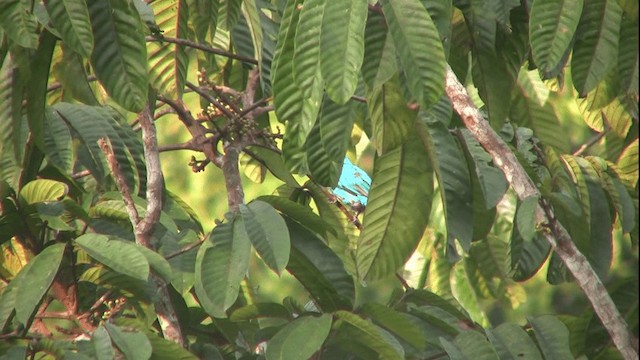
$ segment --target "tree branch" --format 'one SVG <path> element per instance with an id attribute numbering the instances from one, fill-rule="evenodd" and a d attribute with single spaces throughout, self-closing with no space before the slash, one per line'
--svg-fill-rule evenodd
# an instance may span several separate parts
<path id="1" fill-rule="evenodd" d="M 115 177 L 117 186 L 122 194 L 134 231 L 137 244 L 153 249 L 151 241 L 154 228 L 159 219 L 161 213 L 164 183 L 157 144 L 156 130 L 150 103 L 149 102 L 138 116 L 140 125 L 142 129 L 142 136 L 147 172 L 147 190 L 146 194 L 147 206 L 144 218 L 140 218 L 134 203 L 131 191 L 125 181 L 108 140 L 100 139 L 99 144 L 107 158 L 109 167 Z M 153 298 L 158 320 L 165 338 L 186 347 L 187 343 L 180 327 L 177 315 L 172 305 L 167 285 L 158 275 L 153 272 L 148 277 L 155 286 L 157 293 Z"/>
<path id="2" fill-rule="evenodd" d="M 239 55 L 220 49 L 214 48 L 210 46 L 198 43 L 188 40 L 179 38 L 175 38 L 162 36 L 146 36 L 145 39 L 148 42 L 165 42 L 172 43 L 178 45 L 185 46 L 197 49 L 206 52 L 238 60 L 247 63 L 257 65 L 258 61 L 252 58 Z"/>
<path id="3" fill-rule="evenodd" d="M 536 224 L 548 224 L 551 230 L 544 235 L 575 279 L 591 303 L 597 315 L 609 333 L 614 343 L 625 359 L 638 359 L 637 351 L 634 347 L 633 337 L 624 319 L 620 314 L 605 287 L 586 258 L 576 247 L 569 234 L 556 219 L 550 206 L 541 196 L 539 191 L 503 140 L 493 130 L 474 104 L 463 86 L 458 80 L 449 66 L 447 66 L 446 81 L 446 93 L 450 100 L 454 109 L 466 126 L 492 157 L 495 164 L 500 167 L 511 186 L 521 200 L 533 196 L 540 198 L 536 214 Z"/>

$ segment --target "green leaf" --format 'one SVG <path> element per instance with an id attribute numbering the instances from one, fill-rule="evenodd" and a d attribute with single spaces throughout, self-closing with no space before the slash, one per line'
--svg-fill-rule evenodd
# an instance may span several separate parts
<path id="1" fill-rule="evenodd" d="M 220 0 L 193 0 L 189 5 L 190 11 L 189 15 L 191 19 L 196 37 L 199 41 L 203 43 L 215 33 L 218 21 L 218 10 L 220 6 Z"/>
<path id="2" fill-rule="evenodd" d="M 51 21 L 60 34 L 65 44 L 66 44 L 83 57 L 88 58 L 93 51 L 94 41 L 88 9 L 84 0 L 64 0 L 62 1 L 46 1 L 45 5 Z"/>
<path id="3" fill-rule="evenodd" d="M 170 264 L 163 256 L 152 250 L 146 247 L 136 244 L 137 250 L 143 254 L 151 267 L 163 280 L 170 283 L 173 277 L 173 272 Z"/>
<path id="4" fill-rule="evenodd" d="M 379 155 L 383 154 L 390 150 L 402 145 L 407 139 L 414 128 L 416 117 L 416 112 L 407 106 L 406 101 L 402 95 L 402 90 L 399 78 L 395 76 L 381 86 L 373 89 L 367 87 L 366 91 L 368 108 L 372 127 L 372 141 Z"/>
<path id="5" fill-rule="evenodd" d="M 551 247 L 549 243 L 540 232 L 535 234 L 531 241 L 524 241 L 520 235 L 519 231 L 513 231 L 511 235 L 510 246 L 510 271 L 512 278 L 516 281 L 524 281 L 529 279 L 537 273 L 543 266 L 549 254 Z"/>
<path id="6" fill-rule="evenodd" d="M 296 221 L 297 223 L 322 236 L 330 232 L 335 234 L 336 230 L 331 227 L 324 219 L 315 213 L 308 207 L 283 197 L 271 195 L 273 196 L 261 196 L 255 199 L 269 204 L 274 208 L 285 215 L 290 219 Z"/>
<path id="7" fill-rule="evenodd" d="M 32 259 L 20 272 L 25 272 L 19 283 L 17 284 L 15 309 L 16 311 L 16 319 L 23 324 L 28 324 L 29 320 L 38 306 L 41 300 L 51 285 L 57 273 L 61 263 L 65 249 L 65 244 L 56 244 L 46 248 L 39 254 Z"/>
<path id="8" fill-rule="evenodd" d="M 21 0 L 8 0 L 0 3 L 0 26 L 4 31 L 8 38 L 15 42 L 18 46 L 35 49 L 38 45 L 38 37 L 36 33 L 36 20 L 34 15 L 30 12 L 29 3 Z"/>
<path id="9" fill-rule="evenodd" d="M 388 31 L 383 15 L 375 12 L 371 12 L 368 17 L 365 32 L 365 37 L 364 60 L 362 66 L 362 75 L 366 85 L 370 88 L 379 88 L 390 79 L 398 70 L 398 66 L 396 58 L 396 50 L 392 39 Z"/>
<path id="10" fill-rule="evenodd" d="M 311 177 L 320 185 L 331 187 L 335 187 L 338 182 L 344 159 L 347 148 L 350 142 L 350 137 L 354 122 L 354 118 L 351 113 L 353 102 L 341 105 L 335 103 L 325 96 L 318 119 L 312 129 L 306 142 L 308 166 Z"/>
<path id="11" fill-rule="evenodd" d="M 246 206 L 241 204 L 240 209 L 240 213 L 243 225 L 247 235 L 258 253 L 268 267 L 280 275 L 288 263 L 290 248 L 290 240 L 286 225 L 283 219 L 277 211 L 269 204 L 258 200 L 254 200 Z"/>
<path id="12" fill-rule="evenodd" d="M 622 91 L 628 95 L 637 97 L 639 92 L 638 85 L 640 57 L 638 47 L 638 40 L 639 24 L 637 20 L 637 11 L 638 3 L 636 0 L 636 21 L 630 21 L 623 16 L 620 32 L 618 60 L 618 76 Z"/>
<path id="13" fill-rule="evenodd" d="M 26 184 L 21 190 L 19 194 L 20 201 L 23 206 L 44 202 L 48 202 L 61 200 L 69 191 L 68 186 L 64 183 L 53 180 L 45 179 L 36 179 Z"/>
<path id="14" fill-rule="evenodd" d="M 501 360 L 517 360 L 522 359 L 541 360 L 543 359 L 538 349 L 535 344 L 526 332 L 518 325 L 511 323 L 504 323 L 494 329 L 487 329 L 485 331 L 490 341 L 495 348 Z"/>
<path id="15" fill-rule="evenodd" d="M 291 319 L 291 315 L 287 308 L 281 304 L 277 303 L 262 303 L 262 302 L 245 306 L 234 310 L 229 319 L 232 321 L 245 321 L 263 318 L 280 318 L 289 320 Z"/>
<path id="16" fill-rule="evenodd" d="M 533 319 L 529 319 L 529 323 L 533 329 L 537 342 L 543 354 L 545 359 L 574 359 L 570 349 L 570 334 L 566 327 L 557 317 L 550 315 L 544 315 Z"/>
<path id="17" fill-rule="evenodd" d="M 324 10 L 322 22 L 320 48 L 322 55 L 320 59 L 320 65 L 322 76 L 326 83 L 326 92 L 333 101 L 339 104 L 345 104 L 355 92 L 358 81 L 359 71 L 363 61 L 364 51 L 364 32 L 367 13 L 367 0 L 345 0 L 343 1 L 327 1 Z"/>
<path id="18" fill-rule="evenodd" d="M 465 158 L 459 146 L 446 127 L 440 122 L 427 120 L 428 124 L 419 124 L 419 134 L 426 147 L 431 162 L 434 166 L 435 173 L 440 187 L 440 193 L 445 212 L 445 219 L 449 238 L 456 237 L 465 250 L 469 248 L 473 234 L 473 227 L 468 225 L 473 224 L 473 215 L 471 183 Z"/>
<path id="19" fill-rule="evenodd" d="M 297 359 L 304 360 L 308 359 L 321 348 L 330 331 L 332 322 L 332 315 L 325 314 L 318 317 L 308 316 L 302 316 L 288 324 L 277 332 L 269 341 L 267 345 L 267 350 L 265 354 L 267 360 L 293 360 Z"/>
<path id="20" fill-rule="evenodd" d="M 149 263 L 144 255 L 140 252 L 135 244 L 123 241 L 110 239 L 106 236 L 92 233 L 90 234 L 85 234 L 75 239 L 75 243 L 92 257 L 115 271 L 139 280 L 147 280 L 149 275 Z"/>
<path id="21" fill-rule="evenodd" d="M 220 224 L 214 228 L 208 240 L 199 249 L 196 261 L 195 277 L 195 290 L 202 306 L 210 315 L 223 318 L 227 316 L 225 311 L 236 301 L 241 281 L 247 272 L 249 259 L 251 252 L 251 243 L 244 229 L 241 218 L 236 218 L 233 222 Z"/>
<path id="22" fill-rule="evenodd" d="M 427 224 L 429 216 L 433 186 L 430 161 L 419 140 L 412 138 L 402 146 L 390 151 L 375 160 L 373 182 L 369 195 L 368 205 L 365 212 L 363 230 L 358 241 L 356 257 L 358 276 L 361 280 L 382 278 L 396 272 L 412 254 L 421 238 Z"/>
<path id="23" fill-rule="evenodd" d="M 370 316 L 373 322 L 381 326 L 398 338 L 420 351 L 425 350 L 427 344 L 426 339 L 426 334 L 423 332 L 415 318 L 407 314 L 399 312 L 381 304 L 373 303 L 366 303 L 362 310 L 366 315 Z"/>
<path id="24" fill-rule="evenodd" d="M 107 92 L 119 104 L 128 110 L 136 112 L 141 111 L 147 101 L 148 81 L 146 46 L 140 17 L 130 1 L 122 0 L 90 0 L 89 7 L 95 43 L 91 61 L 96 75 Z"/>
<path id="25" fill-rule="evenodd" d="M 61 118 L 57 116 L 51 107 L 45 108 L 44 131 L 44 150 L 49 162 L 66 173 L 71 173 L 73 164 L 72 141 L 71 133 L 69 129 Z"/>
<path id="26" fill-rule="evenodd" d="M 464 151 L 472 158 L 473 162 L 472 168 L 474 171 L 481 189 L 484 201 L 484 209 L 488 210 L 495 207 L 503 197 L 508 188 L 508 184 L 501 170 L 491 165 L 492 159 L 490 155 L 482 148 L 480 144 L 472 135 L 468 129 L 460 129 L 464 141 L 461 142 Z"/>
<path id="27" fill-rule="evenodd" d="M 550 77 L 563 65 L 563 61 L 570 46 L 579 21 L 583 6 L 583 0 L 566 0 L 562 1 L 552 0 L 544 0 L 534 2 L 531 8 L 531 13 L 529 23 L 529 34 L 532 52 L 534 61 L 544 78 Z"/>
<path id="28" fill-rule="evenodd" d="M 381 5 L 394 43 L 399 53 L 400 62 L 412 94 L 426 111 L 439 100 L 444 90 L 445 67 L 446 63 L 444 52 L 438 31 L 429 14 L 418 0 L 382 0 Z"/>
<path id="29" fill-rule="evenodd" d="M 532 240 L 536 232 L 535 223 L 535 214 L 538 204 L 538 196 L 530 196 L 519 202 L 516 212 L 516 217 L 515 222 L 519 233 L 524 241 L 528 242 Z"/>
<path id="30" fill-rule="evenodd" d="M 287 269 L 307 290 L 321 309 L 326 312 L 351 308 L 355 297 L 353 278 L 345 270 L 344 265 L 338 256 L 314 234 L 309 231 L 304 227 L 290 220 L 285 218 L 290 233 L 292 244 L 291 255 Z"/>
<path id="31" fill-rule="evenodd" d="M 618 40 L 622 18 L 622 10 L 616 1 L 600 0 L 586 1 L 577 30 L 571 63 L 571 73 L 574 85 L 580 96 L 585 96 L 604 78 L 611 67 L 615 66 L 618 52 Z"/>
<path id="32" fill-rule="evenodd" d="M 260 20 L 260 13 L 256 4 L 256 0 L 246 0 L 242 2 L 241 7 L 242 13 L 246 21 L 252 40 L 254 51 L 253 57 L 258 60 L 259 69 L 262 71 L 263 67 L 262 65 L 263 41 L 264 37 Z"/>
<path id="33" fill-rule="evenodd" d="M 390 334 L 383 329 L 372 323 L 363 319 L 357 315 L 346 311 L 339 311 L 335 313 L 338 332 L 335 337 L 336 341 L 344 343 L 349 346 L 353 343 L 372 350 L 378 354 L 378 358 L 383 359 L 404 359 L 405 353 L 400 343 Z"/>
<path id="34" fill-rule="evenodd" d="M 628 145 L 619 156 L 617 163 L 617 171 L 620 178 L 623 181 L 631 188 L 635 188 L 638 181 L 639 174 L 638 165 L 639 158 L 638 151 L 639 148 L 638 139 L 636 139 Z"/>
<path id="35" fill-rule="evenodd" d="M 110 337 L 107 331 L 101 324 L 94 332 L 91 341 L 95 354 L 96 360 L 109 360 L 115 358 L 115 352 L 112 346 Z"/>
<path id="36" fill-rule="evenodd" d="M 304 95 L 309 95 L 312 91 L 311 86 L 321 86 L 320 82 L 315 80 L 315 76 L 320 66 L 320 45 L 322 30 L 322 23 L 326 0 L 308 0 L 304 2 L 300 15 L 300 20 L 296 28 L 293 62 L 293 71 L 294 79 Z"/>
<path id="37" fill-rule="evenodd" d="M 127 359 L 132 360 L 139 360 L 137 359 L 145 360 L 150 358 L 152 354 L 152 348 L 148 338 L 144 333 L 137 331 L 127 331 L 119 327 L 106 322 L 105 321 L 104 325 L 113 342 Z"/>
<path id="38" fill-rule="evenodd" d="M 475 291 L 481 286 L 478 286 L 478 280 L 482 281 L 485 279 L 474 279 L 469 276 L 470 271 L 466 268 L 472 266 L 468 261 L 462 261 L 455 264 L 450 275 L 450 284 L 452 293 L 455 298 L 469 314 L 470 318 L 474 321 L 484 326 L 488 325 L 488 321 L 480 305 L 480 295 Z M 479 289 L 483 291 L 487 289 Z"/>
<path id="39" fill-rule="evenodd" d="M 150 42 L 147 46 L 148 59 L 149 65 L 149 79 L 153 87 L 162 94 L 174 98 L 181 98 L 186 80 L 189 60 L 184 46 L 169 43 L 157 42 Z M 189 37 L 187 24 L 188 20 L 188 8 L 185 0 L 158 0 L 150 4 L 155 14 L 155 18 L 159 28 L 162 32 L 163 36 L 186 39 Z"/>
<path id="40" fill-rule="evenodd" d="M 443 347 L 452 360 L 467 360 L 469 359 L 496 360 L 500 359 L 493 348 L 484 336 L 479 332 L 471 330 L 467 330 L 462 332 L 451 342 L 443 338 L 440 339 Z"/>

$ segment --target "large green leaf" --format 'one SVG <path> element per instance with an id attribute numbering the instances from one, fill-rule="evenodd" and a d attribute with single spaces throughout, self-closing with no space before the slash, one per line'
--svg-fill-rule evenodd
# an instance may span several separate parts
<path id="1" fill-rule="evenodd" d="M 521 359 L 542 360 L 541 354 L 535 344 L 526 332 L 519 326 L 512 323 L 504 323 L 494 329 L 487 329 L 486 333 L 490 341 L 495 348 L 500 358 L 504 360 L 517 360 Z"/>
<path id="2" fill-rule="evenodd" d="M 416 112 L 408 107 L 405 99 L 402 94 L 402 89 L 399 78 L 395 76 L 381 86 L 374 88 L 367 88 L 367 101 L 372 129 L 372 140 L 377 152 L 381 155 L 403 144 L 409 136 L 414 128 L 416 117 Z"/>
<path id="3" fill-rule="evenodd" d="M 545 144 L 553 147 L 564 152 L 568 152 L 570 143 L 566 141 L 566 137 L 561 129 L 561 123 L 557 113 L 550 103 L 549 98 L 549 91 L 541 81 L 537 72 L 522 68 L 518 77 L 514 96 L 514 100 L 511 109 L 510 118 L 517 122 L 521 126 L 531 128 L 534 130 L 536 136 Z"/>
<path id="4" fill-rule="evenodd" d="M 624 181 L 628 186 L 632 188 L 636 187 L 638 180 L 639 173 L 638 168 L 638 163 L 639 159 L 638 150 L 639 148 L 638 139 L 636 139 L 628 145 L 624 150 L 618 159 L 617 164 L 618 175 L 620 176 L 620 179 Z"/>
<path id="5" fill-rule="evenodd" d="M 306 142 L 309 171 L 312 178 L 319 184 L 325 186 L 334 187 L 337 185 L 346 151 L 349 144 L 352 127 L 355 120 L 351 113 L 352 102 L 341 105 L 335 103 L 329 98 L 325 96 L 318 119 Z"/>
<path id="6" fill-rule="evenodd" d="M 195 272 L 196 276 L 195 283 L 195 290 L 202 306 L 211 316 L 226 318 L 226 311 L 237 299 L 241 281 L 247 272 L 249 259 L 251 252 L 251 242 L 246 233 L 241 219 L 236 219 L 232 222 L 224 223 L 215 227 L 210 236 L 209 240 L 202 245 L 198 252 Z"/>
<path id="7" fill-rule="evenodd" d="M 468 312 L 471 319 L 475 322 L 484 326 L 488 325 L 488 321 L 484 312 L 480 305 L 481 290 L 486 290 L 485 286 L 481 287 L 478 280 L 483 281 L 482 285 L 486 285 L 483 278 L 478 279 L 470 277 L 470 273 L 474 276 L 471 262 L 466 261 L 462 261 L 455 264 L 450 275 L 450 284 L 452 293 L 455 298 L 464 308 Z"/>
<path id="8" fill-rule="evenodd" d="M 103 264 L 120 273 L 139 280 L 146 280 L 149 276 L 149 263 L 146 258 L 133 243 L 119 240 L 111 239 L 104 235 L 89 233 L 81 236 L 75 239 L 75 243 L 92 257 Z"/>
<path id="9" fill-rule="evenodd" d="M 426 335 L 422 330 L 415 317 L 402 313 L 383 305 L 375 303 L 366 303 L 362 310 L 365 314 L 371 317 L 373 321 L 416 349 L 421 351 L 425 349 L 427 344 Z"/>
<path id="10" fill-rule="evenodd" d="M 135 331 L 125 330 L 120 327 L 111 324 L 105 321 L 104 325 L 113 342 L 127 359 L 132 360 L 136 360 L 140 359 L 145 360 L 150 358 L 152 353 L 151 343 L 145 334 L 139 331 Z"/>
<path id="11" fill-rule="evenodd" d="M 465 151 L 473 160 L 472 170 L 474 171 L 481 189 L 484 201 L 484 209 L 490 209 L 496 206 L 503 197 L 508 188 L 508 184 L 501 170 L 493 166 L 491 156 L 482 148 L 480 144 L 472 135 L 468 129 L 460 129 L 464 141 L 460 141 Z"/>
<path id="12" fill-rule="evenodd" d="M 147 50 L 149 62 L 149 78 L 154 88 L 164 95 L 174 98 L 182 96 L 184 85 L 186 80 L 188 64 L 188 57 L 184 47 L 176 44 L 157 42 L 152 42 L 147 45 Z M 188 37 L 188 10 L 186 0 L 159 0 L 151 3 L 157 24 L 164 36 L 187 39 Z"/>
<path id="13" fill-rule="evenodd" d="M 430 212 L 433 183 L 430 161 L 421 143 L 416 137 L 408 141 L 402 146 L 390 151 L 375 160 L 373 182 L 369 195 L 368 205 L 364 217 L 364 228 L 358 240 L 356 256 L 358 276 L 361 280 L 381 278 L 392 274 L 399 269 L 414 251 L 426 227 Z"/>
<path id="14" fill-rule="evenodd" d="M 253 200 L 248 206 L 240 205 L 240 213 L 244 229 L 251 242 L 258 253 L 267 266 L 277 273 L 280 274 L 287 264 L 289 259 L 290 245 L 290 238 L 284 221 L 280 215 L 270 204 L 258 200 Z"/>
<path id="15" fill-rule="evenodd" d="M 31 65 L 29 80 L 29 84 L 26 88 L 27 102 L 26 106 L 28 123 L 30 132 L 30 141 L 34 143 L 39 149 L 44 150 L 44 123 L 47 87 L 51 62 L 54 49 L 57 39 L 52 33 L 45 31 L 41 34 L 38 48 L 35 53 Z M 29 165 L 38 167 L 37 163 Z"/>
<path id="16" fill-rule="evenodd" d="M 26 184 L 20 191 L 19 196 L 21 205 L 24 206 L 44 202 L 61 200 L 69 191 L 68 186 L 64 183 L 53 180 L 45 179 L 37 179 Z"/>
<path id="17" fill-rule="evenodd" d="M 344 104 L 354 94 L 357 86 L 359 73 L 364 54 L 364 33 L 367 11 L 367 0 L 345 0 L 343 1 L 327 1 L 325 5 L 322 20 L 320 48 L 322 55 L 320 59 L 320 65 L 322 77 L 325 81 L 327 94 L 335 103 Z"/>
<path id="18" fill-rule="evenodd" d="M 536 65 L 544 77 L 548 77 L 554 73 L 558 67 L 562 65 L 563 59 L 570 46 L 582 12 L 583 0 L 565 0 L 563 1 L 551 0 L 534 1 L 531 11 L 529 23 L 530 39 L 533 58 Z"/>
<path id="19" fill-rule="evenodd" d="M 86 2 L 82 0 L 65 0 L 61 1 L 46 1 L 45 5 L 49 14 L 51 21 L 60 34 L 63 41 L 77 53 L 86 58 L 90 56 L 93 50 L 94 40 Z"/>
<path id="20" fill-rule="evenodd" d="M 44 133 L 45 154 L 50 163 L 66 173 L 71 173 L 73 164 L 72 151 L 72 137 L 69 129 L 64 121 L 60 117 L 56 115 L 51 107 L 45 108 Z"/>
<path id="21" fill-rule="evenodd" d="M 295 49 L 293 61 L 293 74 L 295 80 L 304 95 L 310 95 L 312 86 L 321 86 L 320 82 L 315 80 L 315 76 L 320 65 L 320 49 L 321 33 L 323 16 L 326 0 L 305 0 L 300 15 L 300 19 L 295 37 Z"/>
<path id="22" fill-rule="evenodd" d="M 112 346 L 110 337 L 104 326 L 99 326 L 94 332 L 91 338 L 91 342 L 93 347 L 93 352 L 97 360 L 104 360 L 113 359 L 115 356 L 115 351 Z"/>
<path id="23" fill-rule="evenodd" d="M 21 0 L 8 0 L 0 3 L 0 26 L 9 39 L 13 41 L 18 45 L 23 47 L 35 49 L 38 45 L 38 38 L 36 32 L 36 24 L 35 17 L 31 11 L 29 3 Z"/>
<path id="24" fill-rule="evenodd" d="M 570 335 L 565 325 L 556 317 L 549 315 L 544 315 L 533 319 L 529 319 L 529 323 L 531 326 L 535 335 L 538 345 L 546 359 L 573 359 L 569 344 Z"/>
<path id="25" fill-rule="evenodd" d="M 392 37 L 400 56 L 400 62 L 412 94 L 425 110 L 431 107 L 441 96 L 444 89 L 445 59 L 444 52 L 438 31 L 429 14 L 418 0 L 383 0 L 381 4 Z"/>
<path id="26" fill-rule="evenodd" d="M 265 355 L 267 360 L 293 360 L 297 359 L 304 360 L 308 359 L 321 348 L 331 329 L 332 317 L 330 314 L 325 314 L 318 317 L 308 316 L 300 317 L 279 330 L 269 341 Z"/>
<path id="27" fill-rule="evenodd" d="M 351 308 L 355 297 L 353 278 L 346 272 L 343 264 L 339 257 L 313 233 L 297 223 L 290 220 L 285 217 L 292 241 L 291 255 L 287 269 L 307 290 L 321 309 L 326 312 Z"/>
<path id="28" fill-rule="evenodd" d="M 189 14 L 190 20 L 192 21 L 194 30 L 196 37 L 199 41 L 204 43 L 206 40 L 212 38 L 214 33 L 215 33 L 218 21 L 218 12 L 220 5 L 220 0 L 192 0 L 189 4 L 190 9 Z"/>
<path id="29" fill-rule="evenodd" d="M 618 67 L 620 84 L 623 92 L 632 96 L 638 96 L 638 85 L 640 57 L 638 47 L 638 42 L 639 24 L 637 20 L 633 21 L 623 18 L 620 31 L 618 62 Z M 636 8 L 638 6 L 636 1 Z"/>
<path id="30" fill-rule="evenodd" d="M 89 5 L 89 11 L 93 28 L 94 42 L 94 49 L 91 60 L 96 75 L 106 90 L 118 104 L 131 111 L 140 111 L 147 101 L 148 81 L 146 54 L 146 47 L 141 18 L 131 2 L 124 0 L 90 0 Z"/>
<path id="31" fill-rule="evenodd" d="M 386 25 L 384 15 L 374 12 L 369 14 L 367 21 L 365 32 L 365 46 L 364 61 L 362 67 L 362 74 L 365 82 L 369 88 L 377 88 L 381 86 L 385 83 L 397 72 L 398 68 L 396 57 L 396 50 L 392 39 L 389 33 Z"/>
<path id="32" fill-rule="evenodd" d="M 357 315 L 346 311 L 338 311 L 336 313 L 338 332 L 336 335 L 336 342 L 345 344 L 343 346 L 349 346 L 358 345 L 374 351 L 380 359 L 403 359 L 405 354 L 401 344 L 390 334 L 383 329 L 372 323 L 363 319 Z"/>
<path id="33" fill-rule="evenodd" d="M 618 40 L 622 18 L 622 10 L 616 1 L 600 0 L 586 1 L 577 30 L 571 63 L 571 73 L 574 85 L 580 96 L 584 96 L 589 92 L 605 77 L 607 73 L 616 63 L 618 51 Z"/>
<path id="34" fill-rule="evenodd" d="M 441 337 L 441 342 L 443 347 L 449 356 L 451 360 L 469 360 L 473 359 L 492 360 L 496 360 L 501 359 L 486 338 L 481 333 L 471 330 L 462 332 L 451 342 Z"/>
<path id="35" fill-rule="evenodd" d="M 319 235 L 323 236 L 328 233 L 336 233 L 336 230 L 332 228 L 326 220 L 318 215 L 309 207 L 290 200 L 284 197 L 271 195 L 273 196 L 262 196 L 255 199 L 261 201 L 268 203 L 280 212 L 287 216 L 287 218 L 292 220 L 312 231 Z"/>
<path id="36" fill-rule="evenodd" d="M 25 272 L 17 285 L 16 300 L 15 304 L 16 318 L 21 324 L 27 324 L 33 313 L 52 283 L 57 273 L 61 263 L 65 249 L 65 244 L 56 244 L 46 248 L 39 254 L 30 260 L 29 264 L 21 270 Z"/>
<path id="37" fill-rule="evenodd" d="M 472 222 L 473 224 L 473 215 L 471 183 L 467 166 L 464 155 L 453 137 L 441 122 L 426 118 L 427 124 L 419 124 L 420 136 L 425 145 L 439 184 L 441 197 L 445 212 L 445 219 L 449 238 L 456 238 L 465 250 L 469 248 L 473 233 Z"/>

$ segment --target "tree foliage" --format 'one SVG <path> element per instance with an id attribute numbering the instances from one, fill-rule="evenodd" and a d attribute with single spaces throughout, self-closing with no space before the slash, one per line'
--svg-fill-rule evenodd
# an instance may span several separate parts
<path id="1" fill-rule="evenodd" d="M 581 315 L 528 315 L 526 323 L 500 322 L 490 316 L 486 303 L 497 301 L 508 310 L 539 295 L 525 292 L 525 281 L 541 273 L 551 286 L 574 280 L 566 260 L 548 240 L 560 223 L 599 278 L 629 327 L 620 330 L 638 337 L 638 1 L 595 1 L 266 0 L 7 0 L 0 2 L 0 340 L 0 353 L 9 358 L 36 356 L 59 358 L 352 359 L 517 359 L 613 358 L 629 356 L 603 318 L 587 305 Z M 202 223 L 190 206 L 164 186 L 153 121 L 166 117 L 179 122 L 191 139 L 183 144 L 161 144 L 160 151 L 195 150 L 190 166 L 195 173 L 216 166 L 222 169 L 229 211 L 214 224 Z M 535 185 L 539 195 L 522 198 L 504 164 L 493 159 L 480 130 L 467 126 L 445 85 L 452 73 L 464 84 L 476 106 Z M 332 197 L 345 156 L 361 162 L 373 178 L 366 211 L 360 215 Z M 304 291 L 302 298 L 284 290 L 275 302 L 259 296 L 252 262 L 256 257 L 277 277 L 289 272 Z M 245 200 L 241 171 L 257 182 L 274 181 L 280 185 L 275 193 Z M 548 213 L 544 223 L 535 216 L 542 207 Z M 382 301 L 367 296 L 377 290 Z"/>

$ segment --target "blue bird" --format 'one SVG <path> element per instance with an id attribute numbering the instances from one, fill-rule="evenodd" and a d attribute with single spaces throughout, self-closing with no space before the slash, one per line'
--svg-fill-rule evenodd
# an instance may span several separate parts
<path id="1" fill-rule="evenodd" d="M 352 163 L 349 159 L 345 157 L 340 178 L 336 187 L 332 189 L 332 193 L 343 203 L 350 206 L 352 208 L 358 213 L 362 212 L 367 204 L 367 198 L 371 184 L 371 179 L 367 173 Z"/>

